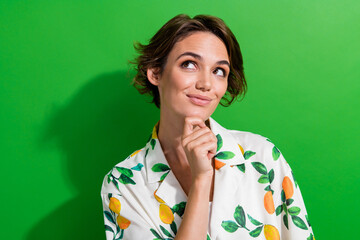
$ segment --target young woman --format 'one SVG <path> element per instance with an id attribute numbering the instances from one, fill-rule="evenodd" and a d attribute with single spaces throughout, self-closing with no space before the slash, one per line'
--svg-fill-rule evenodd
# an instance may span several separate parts
<path id="1" fill-rule="evenodd" d="M 210 117 L 219 104 L 229 105 L 236 97 L 245 93 L 246 85 L 243 69 L 243 61 L 238 42 L 230 30 L 221 19 L 212 16 L 200 15 L 191 18 L 186 15 L 178 15 L 165 24 L 154 36 L 148 45 L 136 45 L 140 55 L 136 60 L 138 72 L 133 83 L 140 93 L 152 94 L 155 105 L 160 108 L 160 119 L 153 129 L 152 135 L 144 148 L 136 151 L 123 161 L 116 165 L 105 177 L 101 192 L 103 203 L 106 235 L 108 239 L 253 239 L 313 239 L 313 235 L 299 187 L 294 179 L 290 168 L 280 152 L 268 139 L 252 133 L 224 129 Z"/>

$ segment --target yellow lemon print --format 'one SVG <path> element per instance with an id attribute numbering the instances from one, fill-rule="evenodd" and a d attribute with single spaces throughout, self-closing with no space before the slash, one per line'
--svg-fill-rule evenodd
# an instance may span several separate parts
<path id="1" fill-rule="evenodd" d="M 284 191 L 286 199 L 290 199 L 293 195 L 294 194 L 294 190 L 292 182 L 289 177 L 285 176 L 282 183 L 282 187 Z"/>
<path id="2" fill-rule="evenodd" d="M 264 197 L 264 206 L 266 210 L 269 214 L 273 214 L 275 212 L 275 208 L 273 198 L 272 192 L 270 191 L 266 192 L 266 193 Z"/>
<path id="3" fill-rule="evenodd" d="M 121 204 L 119 200 L 113 197 L 111 197 L 110 200 L 109 206 L 110 210 L 111 210 L 116 213 L 119 214 L 121 209 Z"/>
<path id="4" fill-rule="evenodd" d="M 239 147 L 241 151 L 242 155 L 244 155 L 244 150 L 241 145 L 238 144 Z"/>
<path id="5" fill-rule="evenodd" d="M 138 150 L 131 154 L 130 157 L 133 157 L 134 156 L 141 151 L 141 150 L 142 149 Z"/>
<path id="6" fill-rule="evenodd" d="M 157 190 L 154 191 L 154 196 L 156 200 L 160 203 L 165 203 L 161 198 L 156 195 Z"/>
<path id="7" fill-rule="evenodd" d="M 280 237 L 279 232 L 276 227 L 275 227 L 271 225 L 265 225 L 264 228 L 264 233 L 266 240 L 280 240 Z"/>
<path id="8" fill-rule="evenodd" d="M 214 166 L 216 170 L 218 170 L 226 164 L 216 159 L 214 161 Z"/>
<path id="9" fill-rule="evenodd" d="M 174 220 L 174 216 L 171 210 L 168 206 L 164 204 L 160 204 L 159 211 L 159 215 L 162 222 L 166 224 L 171 224 Z"/>
<path id="10" fill-rule="evenodd" d="M 124 229 L 128 228 L 131 222 L 129 221 L 131 220 L 129 220 L 124 217 L 120 215 L 117 216 L 117 220 L 118 226 L 121 228 L 119 229 Z"/>

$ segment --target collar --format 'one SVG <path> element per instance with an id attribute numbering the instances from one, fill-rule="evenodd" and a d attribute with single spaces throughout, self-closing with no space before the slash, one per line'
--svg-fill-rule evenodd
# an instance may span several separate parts
<path id="1" fill-rule="evenodd" d="M 215 167 L 217 170 L 227 165 L 227 167 L 241 164 L 245 162 L 241 148 L 234 137 L 229 130 L 224 128 L 213 119 L 209 117 L 210 127 L 211 129 L 218 139 L 218 143 L 217 152 L 215 156 Z M 159 182 L 165 179 L 171 170 L 167 162 L 158 139 L 157 133 L 159 122 L 157 122 L 153 129 L 151 136 L 148 141 L 146 145 L 145 162 L 145 166 L 147 175 L 147 179 L 149 183 Z"/>

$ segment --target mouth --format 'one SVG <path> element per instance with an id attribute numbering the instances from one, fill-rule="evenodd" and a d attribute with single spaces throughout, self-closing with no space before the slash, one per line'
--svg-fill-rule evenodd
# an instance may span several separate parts
<path id="1" fill-rule="evenodd" d="M 205 106 L 209 104 L 212 100 L 212 99 L 206 96 L 199 95 L 195 94 L 188 94 L 187 96 L 193 104 L 200 106 Z"/>

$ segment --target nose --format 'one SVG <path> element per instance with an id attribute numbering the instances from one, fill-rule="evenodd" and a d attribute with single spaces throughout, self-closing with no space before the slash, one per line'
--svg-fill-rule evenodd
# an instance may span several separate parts
<path id="1" fill-rule="evenodd" d="M 196 82 L 196 86 L 195 84 L 196 89 L 198 89 L 202 91 L 209 91 L 211 89 L 212 85 L 211 78 L 210 74 L 204 73 L 202 74 L 201 74 Z"/>

